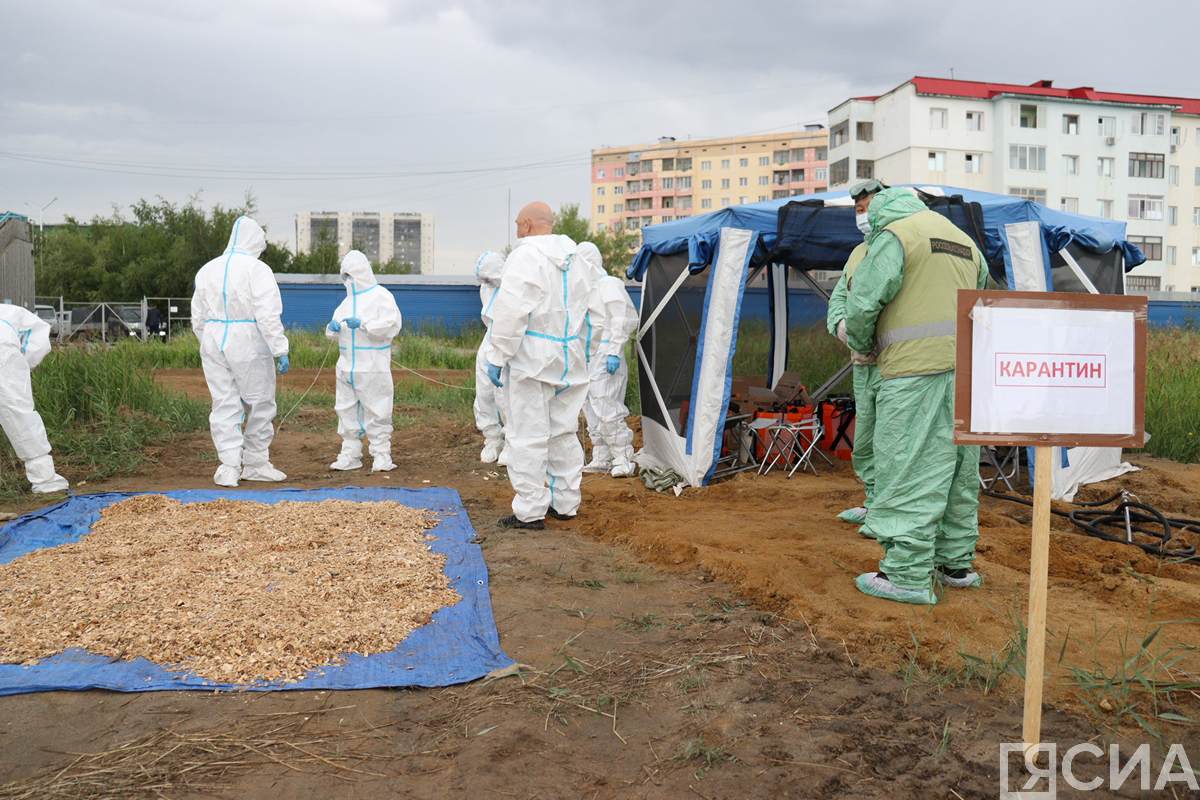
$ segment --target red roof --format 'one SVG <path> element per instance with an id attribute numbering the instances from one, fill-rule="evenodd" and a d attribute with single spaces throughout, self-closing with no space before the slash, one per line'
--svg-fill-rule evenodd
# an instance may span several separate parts
<path id="1" fill-rule="evenodd" d="M 987 99 L 1003 94 L 1035 96 L 1102 102 L 1173 106 L 1184 114 L 1200 115 L 1200 98 L 1187 98 L 1098 91 L 1091 87 L 1062 88 L 1054 87 L 1052 81 L 1046 80 L 1037 81 L 1030 85 L 997 83 L 916 76 L 910 80 L 919 94 L 924 94 Z"/>

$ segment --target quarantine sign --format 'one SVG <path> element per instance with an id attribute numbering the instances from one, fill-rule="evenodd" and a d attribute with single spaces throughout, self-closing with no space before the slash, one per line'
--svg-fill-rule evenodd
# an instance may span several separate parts
<path id="1" fill-rule="evenodd" d="M 956 434 L 995 437 L 988 441 L 1018 443 L 1084 444 L 1087 437 L 1126 438 L 1131 443 L 1141 435 L 1141 388 L 1138 377 L 1143 374 L 1146 298 L 1055 293 L 961 292 L 959 312 L 967 315 L 959 328 L 959 390 L 956 408 Z"/>

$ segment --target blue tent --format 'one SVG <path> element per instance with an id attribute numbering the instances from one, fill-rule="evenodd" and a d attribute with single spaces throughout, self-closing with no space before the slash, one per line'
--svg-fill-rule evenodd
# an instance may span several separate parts
<path id="1" fill-rule="evenodd" d="M 713 213 L 643 228 L 643 243 L 626 274 L 644 284 L 636 347 L 639 360 L 645 446 L 638 459 L 644 466 L 673 468 L 692 486 L 710 481 L 721 462 L 743 296 L 749 277 L 765 271 L 771 300 L 772 341 L 767 385 L 775 386 L 787 362 L 788 318 L 787 287 L 790 275 L 807 279 L 808 270 L 839 270 L 863 235 L 855 228 L 853 204 L 845 192 L 827 192 L 722 209 Z M 1124 293 L 1124 272 L 1146 261 L 1140 250 L 1125 239 L 1125 223 L 1056 211 L 1025 199 L 952 187 L 925 185 L 911 188 L 934 210 L 947 216 L 974 239 L 987 258 L 996 284 L 1013 290 Z"/>

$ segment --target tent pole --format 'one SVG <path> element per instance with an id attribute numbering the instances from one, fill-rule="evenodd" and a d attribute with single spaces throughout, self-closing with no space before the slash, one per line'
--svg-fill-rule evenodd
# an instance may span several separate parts
<path id="1" fill-rule="evenodd" d="M 812 402 L 818 402 L 826 397 L 833 388 L 852 370 L 853 362 L 849 362 L 837 372 L 814 392 L 809 395 Z"/>
<path id="2" fill-rule="evenodd" d="M 825 299 L 828 300 L 830 296 L 808 273 L 806 270 L 800 269 L 798 271 L 803 279 L 821 296 Z"/>

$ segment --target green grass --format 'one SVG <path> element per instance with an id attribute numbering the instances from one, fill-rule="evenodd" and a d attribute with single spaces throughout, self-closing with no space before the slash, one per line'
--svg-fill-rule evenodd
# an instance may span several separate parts
<path id="1" fill-rule="evenodd" d="M 208 405 L 163 390 L 125 349 L 93 345 L 57 349 L 32 373 L 35 404 L 46 426 L 58 466 L 87 473 L 89 480 L 135 469 L 144 459 L 147 445 L 169 441 L 173 434 L 203 429 L 207 423 Z M 0 499 L 11 500 L 28 492 L 23 468 L 6 440 L 0 440 Z"/>
<path id="2" fill-rule="evenodd" d="M 1146 430 L 1152 435 L 1145 451 L 1150 454 L 1186 463 L 1200 462 L 1200 329 L 1168 329 L 1151 331 L 1147 348 L 1147 373 L 1145 407 Z"/>

